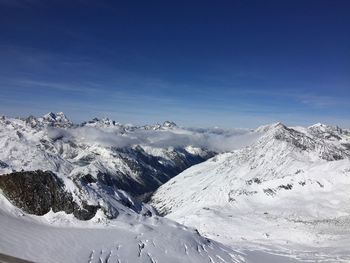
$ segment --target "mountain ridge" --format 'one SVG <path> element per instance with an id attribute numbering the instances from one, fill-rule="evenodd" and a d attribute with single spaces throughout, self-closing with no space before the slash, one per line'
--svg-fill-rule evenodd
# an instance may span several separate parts
<path id="1" fill-rule="evenodd" d="M 280 123 L 257 128 L 265 133 L 253 143 L 243 148 L 227 153 L 220 154 L 202 163 L 189 168 L 163 185 L 152 195 L 150 203 L 161 213 L 167 217 L 189 226 L 197 228 L 201 234 L 231 246 L 249 246 L 259 250 L 265 250 L 269 247 L 278 247 L 290 251 L 300 259 L 307 260 L 326 260 L 339 256 L 339 261 L 346 261 L 350 259 L 350 252 L 345 244 L 350 241 L 350 211 L 347 207 L 350 183 L 350 156 L 348 148 L 343 145 L 350 141 L 349 134 L 339 129 L 332 129 L 337 136 L 325 137 L 324 132 L 306 128 L 289 128 Z M 326 256 L 322 255 L 322 247 L 334 247 L 338 248 Z M 314 253 L 302 251 L 306 248 Z"/>

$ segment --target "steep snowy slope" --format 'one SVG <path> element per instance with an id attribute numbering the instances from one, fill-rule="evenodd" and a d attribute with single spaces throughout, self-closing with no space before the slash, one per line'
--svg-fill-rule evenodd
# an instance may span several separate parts
<path id="1" fill-rule="evenodd" d="M 349 131 L 318 124 L 308 128 L 296 127 L 292 129 L 279 123 L 258 128 L 263 135 L 250 146 L 232 152 L 219 155 L 201 164 L 191 167 L 159 188 L 152 198 L 152 205 L 168 217 L 189 226 L 196 227 L 200 233 L 229 245 L 289 254 L 300 259 L 319 260 L 327 260 L 331 262 L 350 261 L 350 172 Z"/>

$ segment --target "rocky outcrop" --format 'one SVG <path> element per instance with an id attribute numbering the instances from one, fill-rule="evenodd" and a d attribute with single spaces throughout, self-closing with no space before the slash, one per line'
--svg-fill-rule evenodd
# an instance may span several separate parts
<path id="1" fill-rule="evenodd" d="M 69 214 L 73 213 L 75 217 L 81 220 L 89 220 L 95 215 L 99 206 L 94 206 L 88 205 L 82 201 L 80 205 L 73 200 L 72 194 L 65 190 L 65 186 L 62 180 L 53 173 L 48 171 L 39 171 L 30 171 L 16 172 L 0 176 L 0 187 L 4 194 L 13 204 L 30 214 L 43 215 L 47 213 L 52 209 L 53 212 L 63 211 Z"/>

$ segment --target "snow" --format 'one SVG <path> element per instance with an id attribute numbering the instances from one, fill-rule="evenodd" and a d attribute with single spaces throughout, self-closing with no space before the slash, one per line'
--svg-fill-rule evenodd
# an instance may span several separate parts
<path id="1" fill-rule="evenodd" d="M 169 220 L 156 216 L 151 206 L 134 201 L 126 192 L 116 189 L 112 191 L 99 183 L 90 183 L 82 189 L 77 187 L 75 180 L 86 174 L 96 177 L 98 173 L 123 174 L 139 182 L 143 181 L 137 171 L 132 170 L 125 160 L 134 158 L 132 150 L 141 147 L 151 156 L 159 157 L 171 164 L 176 165 L 172 158 L 177 155 L 191 154 L 204 157 L 209 151 L 201 147 L 206 144 L 206 137 L 189 130 L 183 129 L 168 123 L 163 126 L 144 127 L 126 126 L 107 120 L 96 120 L 80 126 L 74 125 L 61 113 L 51 113 L 41 118 L 15 119 L 3 117 L 0 121 L 0 174 L 10 173 L 14 170 L 48 170 L 57 174 L 64 182 L 66 190 L 73 194 L 74 200 L 79 203 L 83 200 L 92 205 L 98 205 L 117 217 L 111 221 L 100 209 L 90 221 L 79 221 L 73 215 L 62 212 L 55 213 L 51 212 L 41 217 L 27 214 L 11 205 L 4 196 L 0 193 L 0 253 L 6 254 L 37 262 L 97 262 L 101 261 L 132 262 L 243 262 L 242 254 L 216 242 L 200 236 L 196 231 Z M 152 212 L 150 217 L 141 216 L 147 211 Z M 118 148 L 125 146 L 129 148 L 123 151 Z"/>
<path id="2" fill-rule="evenodd" d="M 101 167 L 112 174 L 116 167 L 127 170 L 127 165 L 119 158 L 117 148 L 132 147 L 139 144 L 145 152 L 153 156 L 162 157 L 167 160 L 178 149 L 185 149 L 188 153 L 204 157 L 210 151 L 224 151 L 230 144 L 239 147 L 248 145 L 258 134 L 247 130 L 239 130 L 217 134 L 211 131 L 199 132 L 181 128 L 169 122 L 165 122 L 159 129 L 153 130 L 155 126 L 150 130 L 143 126 L 139 127 L 119 124 L 106 118 L 101 120 L 97 119 L 80 125 L 73 125 L 65 115 L 61 113 L 50 113 L 41 118 L 30 117 L 26 119 L 2 118 L 0 122 L 0 159 L 5 165 L 0 166 L 0 174 L 8 173 L 12 171 L 44 169 L 52 171 L 60 175 L 70 175 L 83 174 L 87 172 L 93 173 Z M 84 165 L 80 160 L 85 157 L 93 159 Z"/>
<path id="3" fill-rule="evenodd" d="M 265 134 L 248 147 L 219 155 L 203 163 L 191 167 L 169 181 L 158 189 L 152 198 L 152 204 L 167 217 L 185 225 L 197 228 L 201 234 L 221 242 L 231 247 L 258 251 L 259 253 L 284 254 L 299 260 L 339 262 L 348 262 L 350 258 L 350 210 L 349 206 L 350 186 L 350 153 L 338 143 L 350 140 L 347 134 L 338 132 L 339 141 L 326 140 L 322 134 L 308 129 L 300 129 L 292 130 L 279 123 L 258 128 Z"/>
<path id="4" fill-rule="evenodd" d="M 79 221 L 73 215 L 50 212 L 41 217 L 27 214 L 15 207 L 0 192 L 0 253 L 38 262 L 245 262 L 249 263 L 282 262 L 350 262 L 350 256 L 350 189 L 350 131 L 321 124 L 305 127 L 287 127 L 281 123 L 262 126 L 255 130 L 241 129 L 223 130 L 218 128 L 210 129 L 185 129 L 171 122 L 145 126 L 123 125 L 107 118 L 94 120 L 78 125 L 73 124 L 63 113 L 51 113 L 41 118 L 16 119 L 0 117 L 0 174 L 10 173 L 14 170 L 50 170 L 60 177 L 77 202 L 85 200 L 90 204 L 97 204 L 117 216 L 109 220 L 101 209 L 90 221 Z M 149 158 L 156 157 L 158 162 L 176 168 L 176 157 L 188 154 L 205 158 L 214 151 L 221 153 L 207 161 L 189 168 L 160 187 L 152 198 L 152 203 L 166 218 L 156 216 L 152 206 L 137 202 L 126 192 L 119 189 L 110 190 L 98 183 L 90 183 L 82 190 L 77 188 L 75 181 L 87 173 L 96 178 L 99 173 L 108 173 L 142 183 L 143 178 L 137 170 L 128 165 L 128 161 L 142 162 L 135 153 L 135 149 Z M 142 216 L 149 210 L 151 216 Z"/>
<path id="5" fill-rule="evenodd" d="M 1 224 L 0 235 L 0 253 L 10 255 L 37 262 L 153 262 L 243 262 L 243 254 L 218 243 L 202 237 L 193 230 L 166 219 L 158 217 L 143 217 L 136 215 L 123 215 L 114 220 L 107 220 L 102 213 L 97 213 L 95 217 L 89 221 L 80 221 L 71 216 L 61 212 L 57 213 L 50 212 L 42 217 L 27 215 L 11 205 L 4 197 L 0 194 L 0 220 Z"/>

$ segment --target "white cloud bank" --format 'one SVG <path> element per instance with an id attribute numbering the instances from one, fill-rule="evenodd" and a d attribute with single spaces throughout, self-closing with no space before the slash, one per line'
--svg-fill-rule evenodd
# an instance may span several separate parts
<path id="1" fill-rule="evenodd" d="M 71 140 L 87 144 L 95 143 L 102 146 L 109 147 L 125 147 L 133 145 L 144 145 L 161 148 L 174 147 L 185 147 L 190 145 L 196 147 L 206 148 L 218 152 L 230 151 L 247 145 L 254 141 L 260 134 L 248 129 L 232 129 L 228 130 L 218 129 L 188 129 L 178 128 L 163 130 L 150 130 L 138 129 L 134 131 L 130 131 L 122 134 L 119 129 L 90 127 L 76 127 L 68 129 L 48 128 L 47 132 L 49 138 L 54 139 Z"/>

